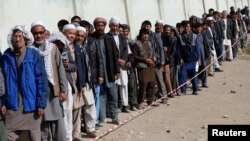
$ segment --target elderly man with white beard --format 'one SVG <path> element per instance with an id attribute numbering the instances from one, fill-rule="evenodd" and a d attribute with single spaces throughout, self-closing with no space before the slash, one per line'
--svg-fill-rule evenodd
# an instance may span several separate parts
<path id="1" fill-rule="evenodd" d="M 127 68 L 128 52 L 128 48 L 126 40 L 123 35 L 119 33 L 119 27 L 120 23 L 117 17 L 112 17 L 109 22 L 110 31 L 109 31 L 108 35 L 112 37 L 115 41 L 119 55 L 118 61 L 120 68 L 120 78 L 117 79 L 116 82 L 118 86 L 118 92 L 120 96 L 122 104 L 122 112 L 128 113 L 130 112 L 128 106 L 128 79 Z"/>
<path id="2" fill-rule="evenodd" d="M 53 140 L 58 141 L 65 140 L 65 131 L 64 124 L 63 111 L 62 102 L 66 101 L 66 96 L 65 92 L 67 91 L 67 80 L 65 70 L 62 62 L 61 55 L 55 44 L 49 42 L 49 41 L 45 40 L 45 27 L 42 22 L 37 21 L 39 22 L 33 22 L 31 26 L 31 31 L 33 35 L 34 39 L 33 48 L 37 49 L 42 56 L 45 64 L 45 68 L 47 73 L 49 87 L 47 105 L 41 126 L 42 134 L 42 141 L 46 141 L 50 139 L 51 136 Z M 64 36 L 64 41 L 60 41 L 66 43 L 66 39 Z M 51 133 L 52 135 L 49 134 Z"/>

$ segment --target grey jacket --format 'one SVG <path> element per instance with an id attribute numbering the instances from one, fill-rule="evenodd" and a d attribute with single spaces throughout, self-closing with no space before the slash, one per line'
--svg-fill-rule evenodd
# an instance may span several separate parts
<path id="1" fill-rule="evenodd" d="M 4 79 L 2 71 L 2 67 L 0 67 L 0 108 L 2 105 L 3 96 L 5 95 L 5 88 Z M 2 54 L 0 51 L 0 62 L 2 62 Z M 0 114 L 0 121 L 2 119 L 1 115 L 1 111 Z"/>

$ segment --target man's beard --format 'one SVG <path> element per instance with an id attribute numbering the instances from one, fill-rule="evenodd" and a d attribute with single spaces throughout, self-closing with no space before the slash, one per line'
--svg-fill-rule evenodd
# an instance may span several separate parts
<path id="1" fill-rule="evenodd" d="M 44 40 L 40 41 L 33 41 L 37 44 L 40 45 L 45 42 L 44 41 Z"/>
<path id="2" fill-rule="evenodd" d="M 98 35 L 102 35 L 104 32 L 105 31 L 99 30 L 97 30 Z"/>
<path id="3" fill-rule="evenodd" d="M 120 33 L 118 31 L 114 32 L 112 30 L 111 34 L 114 35 L 118 35 Z"/>

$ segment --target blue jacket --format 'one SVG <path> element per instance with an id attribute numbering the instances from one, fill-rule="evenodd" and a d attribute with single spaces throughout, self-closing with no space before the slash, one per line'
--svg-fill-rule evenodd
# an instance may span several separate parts
<path id="1" fill-rule="evenodd" d="M 187 34 L 181 34 L 177 39 L 177 49 L 179 58 L 183 60 L 184 63 L 195 62 L 197 62 L 199 60 L 200 54 L 200 47 L 198 46 L 197 39 L 197 35 L 193 33 L 191 33 L 187 36 Z M 190 37 L 191 38 L 184 38 L 186 37 Z"/>
<path id="2" fill-rule="evenodd" d="M 42 58 L 38 51 L 34 49 L 26 47 L 26 54 L 23 61 L 21 65 L 21 86 L 22 98 L 24 109 L 22 109 L 26 112 L 31 112 L 36 110 L 40 108 L 44 109 L 46 107 L 48 95 L 48 81 L 45 69 L 45 66 L 42 60 Z M 19 106 L 18 89 L 18 75 L 15 58 L 14 54 L 9 47 L 4 53 L 2 62 L 3 64 L 3 68 L 6 78 L 5 76 L 6 86 L 6 99 L 5 104 L 8 110 L 9 109 L 14 110 L 18 110 Z"/>

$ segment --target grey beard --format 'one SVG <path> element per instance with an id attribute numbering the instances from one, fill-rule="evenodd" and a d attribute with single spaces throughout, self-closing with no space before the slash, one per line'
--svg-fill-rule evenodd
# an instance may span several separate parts
<path id="1" fill-rule="evenodd" d="M 35 43 L 40 45 L 45 42 L 44 41 L 44 40 L 42 41 L 34 41 Z"/>
<path id="2" fill-rule="evenodd" d="M 82 43 L 78 42 L 76 42 L 76 45 L 81 46 L 82 46 Z"/>
<path id="3" fill-rule="evenodd" d="M 120 33 L 118 32 L 111 32 L 112 35 L 118 35 Z"/>

